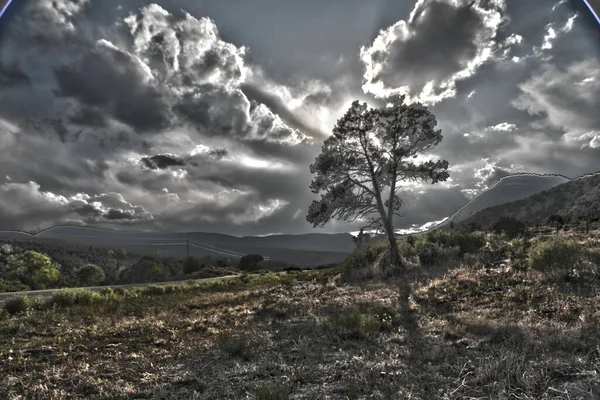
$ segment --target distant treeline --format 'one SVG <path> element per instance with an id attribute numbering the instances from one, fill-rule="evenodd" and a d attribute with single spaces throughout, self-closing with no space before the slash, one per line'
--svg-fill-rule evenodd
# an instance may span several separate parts
<path id="1" fill-rule="evenodd" d="M 74 244 L 47 243 L 36 241 L 10 241 L 0 241 L 0 292 L 57 288 L 157 282 L 207 278 L 239 273 L 239 264 L 230 260 L 207 257 L 199 258 L 191 257 L 183 259 L 136 254 L 123 249 L 110 249 Z M 287 264 L 274 261 L 262 261 L 256 265 L 252 265 L 253 269 L 280 270 L 291 267 Z"/>

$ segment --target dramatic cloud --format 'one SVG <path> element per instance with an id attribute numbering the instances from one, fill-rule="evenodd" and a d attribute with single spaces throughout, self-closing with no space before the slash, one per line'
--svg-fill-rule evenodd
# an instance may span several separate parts
<path id="1" fill-rule="evenodd" d="M 0 87 L 5 88 L 17 87 L 17 86 L 30 84 L 30 77 L 26 74 L 15 65 L 8 67 L 4 66 L 0 63 Z"/>
<path id="2" fill-rule="evenodd" d="M 600 95 L 600 64 L 598 60 L 591 59 L 573 63 L 565 68 L 558 68 L 551 64 L 545 64 L 528 80 L 519 86 L 522 93 L 514 102 L 515 107 L 522 109 L 533 115 L 541 116 L 543 124 L 549 128 L 555 128 L 561 131 L 565 140 L 580 143 L 582 147 L 587 146 L 594 148 L 600 147 Z"/>
<path id="3" fill-rule="evenodd" d="M 456 81 L 472 76 L 481 65 L 491 58 L 500 46 L 497 40 L 497 33 L 503 21 L 504 4 L 502 0 L 490 1 L 419 0 L 407 21 L 402 20 L 382 31 L 370 47 L 363 47 L 360 52 L 366 68 L 364 90 L 379 96 L 386 96 L 395 93 L 406 93 L 411 99 L 433 103 L 456 94 Z M 515 43 L 514 37 L 508 44 Z"/>
<path id="4" fill-rule="evenodd" d="M 90 224 L 109 228 L 127 225 L 139 229 L 181 231 L 214 231 L 243 235 L 276 232 L 297 233 L 314 231 L 304 218 L 314 196 L 308 188 L 312 177 L 308 169 L 338 119 L 355 98 L 375 107 L 385 103 L 381 95 L 407 93 L 410 100 L 429 104 L 445 137 L 428 157 L 449 160 L 452 180 L 440 185 L 406 185 L 401 193 L 404 217 L 396 220 L 399 229 L 443 219 L 504 176 L 518 172 L 559 173 L 572 177 L 600 169 L 600 90 L 600 48 L 584 15 L 566 1 L 437 0 L 346 2 L 278 2 L 259 0 L 232 5 L 228 2 L 160 1 L 160 5 L 129 0 L 33 0 L 11 4 L 11 14 L 0 26 L 0 229 L 42 229 L 56 223 Z M 335 222 L 323 229 L 327 232 L 357 230 L 361 225 Z"/>
<path id="5" fill-rule="evenodd" d="M 166 154 L 164 155 L 157 155 L 150 157 L 143 157 L 141 160 L 145 167 L 152 169 L 165 169 L 171 166 L 184 166 L 185 162 L 181 159 L 176 156 Z"/>
<path id="6" fill-rule="evenodd" d="M 55 70 L 57 80 L 59 96 L 78 99 L 82 105 L 88 106 L 87 112 L 103 112 L 113 116 L 122 122 L 141 132 L 148 130 L 160 130 L 166 128 L 169 124 L 168 107 L 157 87 L 152 72 L 140 59 L 127 52 L 121 50 L 106 40 L 99 40 L 93 49 L 82 57 L 76 65 L 62 66 Z M 81 123 L 85 120 L 80 118 Z"/>

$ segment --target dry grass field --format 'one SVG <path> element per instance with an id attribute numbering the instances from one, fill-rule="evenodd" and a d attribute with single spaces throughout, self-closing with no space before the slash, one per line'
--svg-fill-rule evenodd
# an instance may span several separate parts
<path id="1" fill-rule="evenodd" d="M 150 289 L 121 293 L 109 292 L 76 301 L 55 299 L 46 304 L 29 304 L 25 313 L 3 314 L 0 325 L 0 399 L 453 399 L 600 399 L 600 282 L 597 265 L 585 260 L 580 268 L 560 275 L 537 267 L 542 256 L 494 249 L 425 267 L 410 263 L 409 279 L 412 291 L 409 312 L 399 312 L 399 277 L 358 281 L 346 278 L 348 265 L 329 270 L 243 276 L 229 281 L 176 288 Z M 492 263 L 482 253 L 495 254 L 505 262 Z"/>

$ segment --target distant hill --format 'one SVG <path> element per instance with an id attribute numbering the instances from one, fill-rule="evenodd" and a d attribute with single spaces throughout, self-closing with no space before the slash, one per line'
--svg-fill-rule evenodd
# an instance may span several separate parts
<path id="1" fill-rule="evenodd" d="M 586 175 L 540 192 L 523 199 L 487 208 L 476 213 L 463 221 L 467 223 L 474 222 L 482 227 L 487 228 L 502 216 L 514 217 L 523 221 L 543 221 L 554 214 L 570 217 L 576 217 L 580 215 L 600 213 L 600 173 Z"/>
<path id="2" fill-rule="evenodd" d="M 492 207 L 520 200 L 570 181 L 565 176 L 557 175 L 519 174 L 505 177 L 501 179 L 493 186 L 476 197 L 442 223 L 438 227 L 446 226 L 452 221 L 456 223 L 463 222 L 482 210 Z"/>
<path id="3" fill-rule="evenodd" d="M 120 248 L 143 253 L 154 251 L 175 257 L 184 257 L 188 250 L 187 243 L 189 243 L 190 254 L 199 257 L 212 256 L 216 258 L 234 258 L 241 254 L 260 254 L 275 260 L 297 265 L 309 266 L 342 262 L 354 249 L 355 245 L 350 234 L 320 234 L 288 235 L 274 235 L 263 237 L 239 237 L 221 234 L 197 232 L 173 233 L 111 230 L 79 226 L 56 226 L 32 235 L 9 231 L 0 232 L 0 240 L 33 240 L 51 243 L 63 243 L 87 245 L 111 248 Z"/>

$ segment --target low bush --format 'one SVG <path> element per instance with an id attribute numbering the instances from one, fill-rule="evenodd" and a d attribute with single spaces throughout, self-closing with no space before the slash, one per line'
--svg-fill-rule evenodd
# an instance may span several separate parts
<path id="1" fill-rule="evenodd" d="M 458 256 L 461 257 L 468 253 L 473 254 L 478 252 L 486 243 L 485 234 L 478 232 L 470 232 L 458 231 L 450 232 L 438 230 L 428 231 L 423 238 L 422 238 L 415 243 L 416 245 L 424 240 L 427 242 L 437 244 L 444 248 L 451 248 L 458 247 Z"/>
<path id="2" fill-rule="evenodd" d="M 347 281 L 359 281 L 385 278 L 391 276 L 394 272 L 390 267 L 389 248 L 387 242 L 383 242 L 360 248 L 354 251 L 351 255 L 347 257 L 341 265 L 342 275 L 343 279 Z"/>
<path id="3" fill-rule="evenodd" d="M 77 305 L 80 306 L 90 306 L 99 302 L 102 301 L 103 297 L 100 293 L 94 291 L 79 289 L 67 289 L 56 292 L 52 297 L 50 302 L 55 305 L 61 308 L 66 308 Z"/>
<path id="4" fill-rule="evenodd" d="M 561 278 L 569 274 L 575 269 L 579 267 L 584 259 L 585 253 L 584 247 L 580 244 L 573 240 L 560 237 L 553 237 L 547 240 L 542 240 L 534 242 L 529 250 L 528 259 L 529 266 L 533 269 L 541 272 L 549 276 Z"/>
<path id="5" fill-rule="evenodd" d="M 256 400 L 288 400 L 290 397 L 290 388 L 286 384 L 280 383 L 265 383 L 257 386 L 254 393 Z"/>
<path id="6" fill-rule="evenodd" d="M 148 296 L 155 296 L 164 295 L 166 291 L 164 286 L 153 285 L 149 285 L 151 286 L 144 287 L 141 291 L 142 294 Z"/>
<path id="7" fill-rule="evenodd" d="M 329 317 L 325 325 L 325 331 L 335 337 L 342 340 L 362 340 L 370 338 L 380 332 L 390 331 L 393 327 L 391 315 L 386 314 L 362 313 L 358 310 L 352 310 L 347 313 Z"/>
<path id="8" fill-rule="evenodd" d="M 458 258 L 460 255 L 460 248 L 457 246 L 449 247 L 445 247 L 439 244 L 430 242 L 420 241 L 415 244 L 415 252 L 422 267 L 432 267 L 441 264 L 449 259 Z"/>
<path id="9" fill-rule="evenodd" d="M 30 297 L 24 295 L 15 296 L 7 299 L 3 307 L 3 308 L 8 314 L 13 315 L 26 312 L 30 309 L 31 301 Z"/>
<path id="10" fill-rule="evenodd" d="M 245 361 L 250 361 L 260 345 L 258 338 L 254 334 L 250 333 L 245 334 L 240 332 L 230 332 L 223 332 L 218 338 L 218 345 L 220 350 L 224 353 L 232 357 L 238 358 Z"/>

